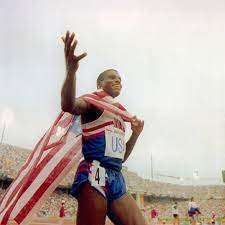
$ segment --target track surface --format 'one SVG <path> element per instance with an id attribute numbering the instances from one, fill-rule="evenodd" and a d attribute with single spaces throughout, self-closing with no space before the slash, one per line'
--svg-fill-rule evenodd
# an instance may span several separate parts
<path id="1" fill-rule="evenodd" d="M 75 219 L 68 218 L 62 219 L 56 217 L 53 217 L 49 218 L 36 218 L 35 220 L 31 221 L 29 225 L 75 225 Z M 10 225 L 16 225 L 18 224 L 14 221 L 11 221 L 7 224 Z M 108 222 L 107 220 L 106 225 L 114 225 L 109 221 Z"/>

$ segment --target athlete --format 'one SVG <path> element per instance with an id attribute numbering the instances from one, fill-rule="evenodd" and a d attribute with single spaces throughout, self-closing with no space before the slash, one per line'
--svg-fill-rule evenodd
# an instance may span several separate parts
<path id="1" fill-rule="evenodd" d="M 81 97 L 76 98 L 76 73 L 78 69 L 80 60 L 88 54 L 84 53 L 78 56 L 74 54 L 77 43 L 74 33 L 67 31 L 65 36 L 63 37 L 66 66 L 66 76 L 61 93 L 61 106 L 63 111 L 68 112 L 72 114 L 81 116 L 82 140 L 82 150 L 84 159 L 78 167 L 72 187 L 71 194 L 78 199 L 77 225 L 105 225 L 106 215 L 117 225 L 146 225 L 145 220 L 135 201 L 127 192 L 125 182 L 121 172 L 122 163 L 126 161 L 132 151 L 137 140 L 143 129 L 144 121 L 137 119 L 137 117 L 132 117 L 130 121 L 132 133 L 128 141 L 125 144 L 125 119 L 121 116 L 113 112 L 110 112 L 88 101 Z M 98 91 L 91 95 L 95 97 L 121 109 L 124 108 L 119 104 L 115 104 L 115 99 L 120 93 L 122 88 L 120 75 L 115 69 L 109 69 L 100 74 L 97 80 L 97 85 Z"/>

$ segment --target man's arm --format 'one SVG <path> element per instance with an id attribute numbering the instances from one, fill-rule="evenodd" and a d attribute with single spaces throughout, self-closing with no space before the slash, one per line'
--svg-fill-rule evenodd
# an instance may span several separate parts
<path id="1" fill-rule="evenodd" d="M 71 36 L 69 31 L 67 31 L 66 35 L 62 39 L 64 43 L 64 49 L 66 68 L 66 76 L 61 92 L 61 107 L 63 111 L 68 112 L 72 114 L 80 114 L 84 113 L 87 109 L 88 105 L 84 100 L 80 99 L 76 99 L 76 73 L 79 67 L 79 61 L 87 55 L 86 53 L 80 54 L 82 55 L 76 56 L 74 53 L 77 44 L 77 40 L 75 38 L 75 34 L 73 33 L 72 32 Z"/>
<path id="2" fill-rule="evenodd" d="M 139 135 L 135 135 L 133 132 L 131 136 L 129 139 L 126 144 L 126 151 L 125 153 L 123 162 L 125 162 L 131 153 L 137 140 Z"/>
<path id="3" fill-rule="evenodd" d="M 131 124 L 132 134 L 128 141 L 127 140 L 126 147 L 126 151 L 124 157 L 123 162 L 125 162 L 131 153 L 138 138 L 143 129 L 144 125 L 144 121 L 137 119 L 136 115 L 135 117 L 133 117 Z"/>
<path id="4" fill-rule="evenodd" d="M 88 108 L 89 104 L 82 99 L 78 98 L 76 100 L 75 92 L 76 94 L 76 76 L 73 76 L 67 73 L 66 78 L 62 87 L 61 94 L 61 107 L 64 112 L 70 112 L 68 113 L 79 115 L 85 113 Z"/>

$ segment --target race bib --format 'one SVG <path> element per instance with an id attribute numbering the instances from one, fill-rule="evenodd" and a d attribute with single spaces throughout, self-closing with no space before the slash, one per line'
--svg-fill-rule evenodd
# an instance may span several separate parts
<path id="1" fill-rule="evenodd" d="M 89 180 L 92 186 L 96 187 L 99 186 L 105 186 L 105 168 L 101 167 L 99 162 L 95 160 L 94 160 L 91 167 L 90 168 L 91 173 L 89 175 Z"/>
<path id="2" fill-rule="evenodd" d="M 112 126 L 110 127 L 106 127 L 105 130 L 105 135 L 106 145 L 105 152 L 105 156 L 122 159 L 124 158 L 124 156 L 126 148 L 124 134 L 121 130 Z"/>

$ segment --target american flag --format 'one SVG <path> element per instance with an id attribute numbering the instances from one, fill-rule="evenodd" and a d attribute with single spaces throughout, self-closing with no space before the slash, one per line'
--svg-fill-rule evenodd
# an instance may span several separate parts
<path id="1" fill-rule="evenodd" d="M 41 206 L 47 199 L 67 173 L 79 162 L 82 157 L 82 140 L 81 133 L 80 116 L 75 116 L 65 112 L 61 112 L 50 129 L 45 134 L 37 144 L 27 160 L 8 189 L 7 189 L 0 200 L 0 225 L 6 225 L 9 220 L 13 220 L 20 224 L 28 224 L 33 216 L 37 213 Z M 104 92 L 95 92 L 95 93 L 82 96 L 84 100 L 98 107 L 120 115 L 127 121 L 131 121 L 131 116 L 119 103 L 113 102 L 108 99 L 110 97 Z"/>
<path id="2" fill-rule="evenodd" d="M 43 203 L 55 189 L 58 184 L 71 169 L 74 165 L 78 163 L 82 156 L 81 151 L 81 139 L 79 121 L 80 123 L 80 117 L 71 116 L 71 114 L 62 112 L 58 117 L 52 126 L 40 140 L 22 168 L 21 169 L 14 181 L 1 198 L 0 203 L 0 225 L 6 225 L 9 219 L 14 220 L 19 224 L 27 224 L 31 218 L 39 209 Z"/>

